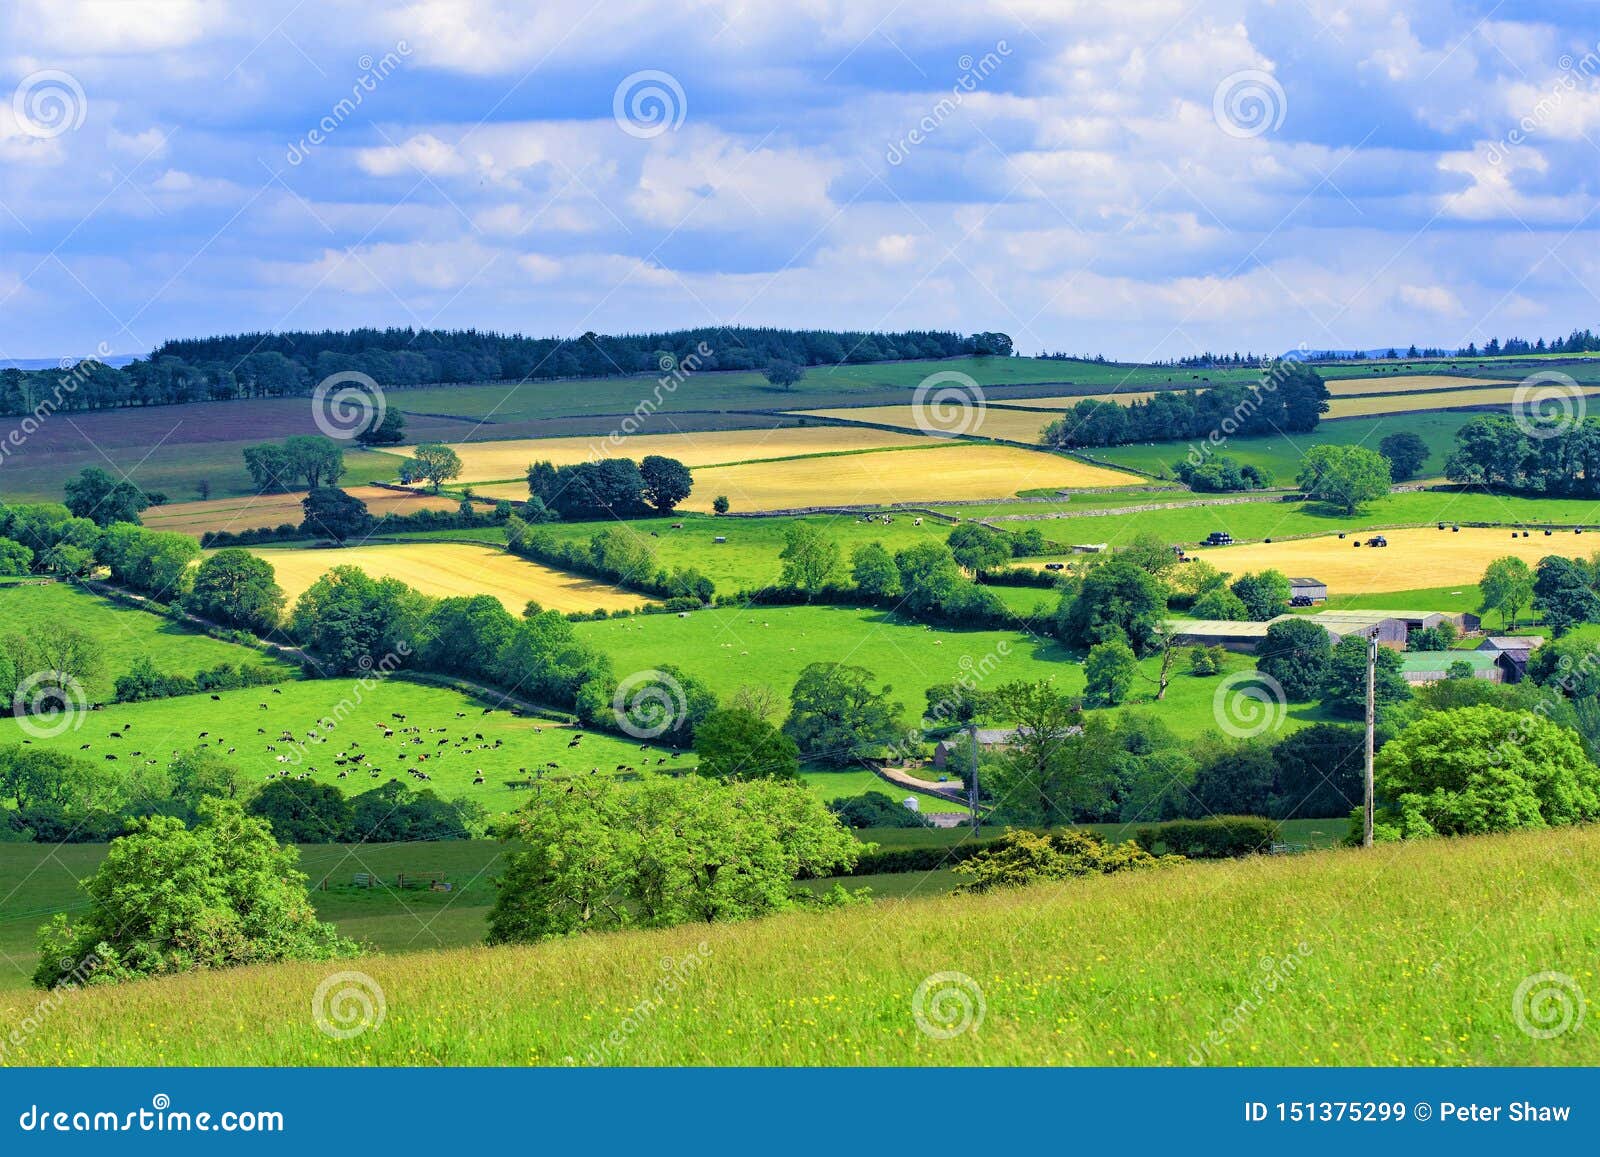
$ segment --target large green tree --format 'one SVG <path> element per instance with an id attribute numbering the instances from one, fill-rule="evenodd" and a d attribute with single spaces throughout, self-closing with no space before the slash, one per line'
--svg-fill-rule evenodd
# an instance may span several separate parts
<path id="1" fill-rule="evenodd" d="M 743 707 L 731 706 L 711 712 L 695 730 L 694 743 L 698 758 L 697 773 L 722 779 L 743 779 L 764 778 L 793 779 L 799 775 L 799 749 L 794 739 L 780 731 L 756 711 Z"/>
<path id="2" fill-rule="evenodd" d="M 1301 701 L 1316 697 L 1324 684 L 1327 668 L 1332 656 L 1332 642 L 1326 629 L 1319 624 L 1302 618 L 1291 618 L 1269 625 L 1258 653 L 1257 665 L 1259 670 L 1276 681 L 1290 700 Z"/>
<path id="3" fill-rule="evenodd" d="M 140 513 L 149 507 L 150 500 L 141 489 L 129 481 L 116 479 L 99 467 L 87 467 L 65 484 L 65 504 L 75 517 L 86 518 L 103 527 L 119 522 L 138 524 Z"/>
<path id="4" fill-rule="evenodd" d="M 1344 637 L 1333 647 L 1323 676 L 1322 699 L 1325 706 L 1336 714 L 1352 717 L 1364 716 L 1367 690 L 1367 657 L 1368 641 L 1360 635 L 1352 634 Z M 1386 707 L 1403 702 L 1411 696 L 1409 686 L 1401 674 L 1401 660 L 1398 653 L 1384 645 L 1376 649 L 1374 689 L 1375 708 L 1381 714 Z"/>
<path id="5" fill-rule="evenodd" d="M 426 480 L 437 493 L 443 482 L 459 477 L 464 467 L 459 455 L 450 447 L 440 443 L 423 443 L 413 449 L 412 468 L 415 476 Z"/>
<path id="6" fill-rule="evenodd" d="M 1405 838 L 1499 832 L 1591 821 L 1600 816 L 1600 769 L 1587 757 L 1576 734 L 1531 712 L 1514 712 L 1487 705 L 1427 713 L 1385 745 L 1376 762 L 1375 781 L 1381 808 L 1374 818 L 1389 833 Z"/>
<path id="7" fill-rule="evenodd" d="M 1389 461 L 1392 479 L 1397 482 L 1408 480 L 1415 477 L 1430 454 L 1427 444 L 1416 434 L 1408 432 L 1387 435 L 1379 443 L 1378 452 Z"/>
<path id="8" fill-rule="evenodd" d="M 779 556 L 782 564 L 779 581 L 780 586 L 810 594 L 814 594 L 837 583 L 842 574 L 841 549 L 837 541 L 809 522 L 800 521 L 793 524 L 786 533 L 785 545 Z"/>
<path id="9" fill-rule="evenodd" d="M 838 663 L 811 663 L 802 670 L 790 694 L 791 709 L 782 730 L 796 742 L 802 754 L 811 759 L 836 766 L 849 765 L 878 752 L 895 737 L 898 730 L 899 706 L 891 697 L 891 687 L 873 688 L 874 674 L 864 667 Z"/>
<path id="10" fill-rule="evenodd" d="M 947 543 L 956 561 L 962 568 L 980 578 L 987 572 L 1005 565 L 1012 557 L 1011 545 L 1002 534 L 974 522 L 966 522 L 957 526 L 948 536 Z"/>
<path id="11" fill-rule="evenodd" d="M 1592 572 L 1587 564 L 1579 560 L 1552 555 L 1541 558 L 1535 570 L 1532 606 L 1542 614 L 1544 622 L 1557 637 L 1580 623 L 1600 621 L 1600 596 L 1594 589 Z"/>
<path id="12" fill-rule="evenodd" d="M 1140 655 L 1156 640 L 1166 613 L 1166 592 L 1159 581 L 1142 568 L 1121 558 L 1114 558 L 1089 570 L 1075 589 L 1065 589 L 1057 619 L 1058 633 L 1068 645 L 1086 649 L 1096 644 L 1119 639 L 1127 643 Z"/>
<path id="13" fill-rule="evenodd" d="M 1319 444 L 1306 451 L 1296 484 L 1311 498 L 1325 502 L 1348 514 L 1354 514 L 1365 503 L 1387 494 L 1392 483 L 1389 461 L 1377 452 L 1358 446 Z"/>
<path id="14" fill-rule="evenodd" d="M 225 548 L 205 557 L 195 571 L 192 586 L 185 598 L 185 606 L 196 614 L 229 625 L 260 633 L 276 628 L 283 611 L 286 596 L 275 580 L 275 570 L 269 562 L 241 548 Z"/>
<path id="15" fill-rule="evenodd" d="M 1082 812 L 1104 808 L 1112 792 L 1103 762 L 1090 756 L 1102 739 L 1103 722 L 1086 720 L 1077 701 L 1046 682 L 1005 684 L 995 690 L 995 715 L 1011 720 L 1011 733 L 998 755 L 981 770 L 981 785 L 1000 818 L 1027 827 L 1057 826 L 1076 822 Z"/>
<path id="16" fill-rule="evenodd" d="M 1478 613 L 1485 614 L 1495 609 L 1500 612 L 1504 629 L 1515 630 L 1521 610 L 1532 602 L 1534 591 L 1534 579 L 1532 571 L 1523 559 L 1509 555 L 1494 559 L 1488 565 L 1480 582 L 1481 602 Z"/>
<path id="17" fill-rule="evenodd" d="M 691 494 L 693 484 L 692 471 L 678 459 L 657 455 L 648 455 L 639 462 L 639 469 L 644 485 L 642 491 L 643 499 L 662 513 L 669 513 Z"/>
<path id="18" fill-rule="evenodd" d="M 278 846 L 266 821 L 246 816 L 237 802 L 209 798 L 200 805 L 202 821 L 192 829 L 173 817 L 155 817 L 137 822 L 133 833 L 113 841 L 98 869 L 84 884 L 89 908 L 71 917 L 61 913 L 41 929 L 35 984 L 48 988 L 92 960 L 91 984 L 204 969 L 293 960 L 325 960 L 353 954 L 357 947 L 317 918 L 293 848 Z"/>

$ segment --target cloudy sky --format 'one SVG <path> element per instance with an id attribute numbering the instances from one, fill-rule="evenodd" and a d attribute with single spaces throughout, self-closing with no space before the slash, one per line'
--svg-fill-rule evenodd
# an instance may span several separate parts
<path id="1" fill-rule="evenodd" d="M 496 328 L 548 335 L 728 324 L 1009 331 L 1023 353 L 1065 349 L 1139 360 L 1216 349 L 1338 348 L 1556 334 L 1600 323 L 1600 55 L 1591 5 L 1577 0 L 918 0 L 917 4 L 854 0 L 419 0 L 9 0 L 0 14 L 0 358 L 146 352 L 164 338 L 236 330 L 392 325 Z"/>

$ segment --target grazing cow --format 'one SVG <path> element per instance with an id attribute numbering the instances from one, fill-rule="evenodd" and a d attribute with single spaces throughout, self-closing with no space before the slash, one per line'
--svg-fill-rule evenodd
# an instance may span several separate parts
<path id="1" fill-rule="evenodd" d="M 213 701 L 220 701 L 220 696 L 216 694 L 211 694 L 209 698 Z"/>

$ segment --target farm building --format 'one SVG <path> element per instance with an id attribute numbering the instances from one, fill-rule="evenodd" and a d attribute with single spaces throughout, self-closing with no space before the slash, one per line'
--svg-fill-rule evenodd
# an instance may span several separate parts
<path id="1" fill-rule="evenodd" d="M 936 743 L 933 750 L 932 765 L 937 770 L 947 770 L 956 746 L 965 733 L 958 733 Z M 1015 734 L 1014 729 L 979 729 L 977 733 L 979 749 L 989 749 L 1007 746 Z"/>
<path id="2" fill-rule="evenodd" d="M 1328 589 L 1326 583 L 1313 578 L 1291 578 L 1289 580 L 1292 599 L 1308 599 L 1313 604 L 1326 602 L 1328 595 Z"/>
<path id="3" fill-rule="evenodd" d="M 1317 623 L 1325 628 L 1335 643 L 1350 635 L 1358 635 L 1365 638 L 1376 638 L 1381 645 L 1395 649 L 1403 649 L 1407 635 L 1412 625 L 1405 612 L 1382 610 L 1365 611 L 1322 611 L 1301 617 Z"/>
<path id="4" fill-rule="evenodd" d="M 1503 673 L 1505 682 L 1512 683 L 1520 682 L 1526 675 L 1526 669 L 1531 652 L 1545 642 L 1542 636 L 1509 637 L 1505 636 L 1489 636 L 1480 643 L 1476 653 L 1493 654 Z"/>
<path id="5" fill-rule="evenodd" d="M 1254 654 L 1264 639 L 1269 624 L 1264 622 L 1211 620 L 1177 619 L 1170 624 L 1174 642 L 1181 645 L 1222 646 L 1228 650 L 1241 653 Z"/>
<path id="6" fill-rule="evenodd" d="M 1492 682 L 1505 682 L 1499 652 L 1477 651 L 1452 651 L 1409 652 L 1401 655 L 1401 675 L 1409 684 L 1423 684 L 1441 681 L 1447 678 L 1449 669 L 1453 664 L 1464 663 L 1471 668 L 1471 677 Z"/>

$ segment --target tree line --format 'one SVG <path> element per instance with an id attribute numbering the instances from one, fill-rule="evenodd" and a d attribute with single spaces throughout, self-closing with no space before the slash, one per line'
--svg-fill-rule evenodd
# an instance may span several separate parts
<path id="1" fill-rule="evenodd" d="M 1225 383 L 1201 389 L 1158 391 L 1148 399 L 1124 403 L 1088 397 L 1076 403 L 1063 417 L 1046 425 L 1041 435 L 1046 444 L 1065 449 L 1116 445 L 1134 442 L 1206 439 L 1279 433 L 1304 433 L 1314 430 L 1331 396 L 1319 374 L 1304 363 L 1280 361 L 1263 368 L 1261 380 L 1250 384 Z"/>
<path id="2" fill-rule="evenodd" d="M 709 327 L 652 333 L 601 335 L 589 331 L 578 338 L 539 338 L 474 330 L 419 330 L 404 328 L 248 333 L 166 341 L 145 357 L 117 369 L 91 359 L 71 368 L 34 371 L 0 369 L 0 414 L 26 414 L 49 399 L 53 409 L 75 410 L 304 395 L 333 373 L 359 372 L 388 388 L 503 380 L 543 380 L 667 373 L 686 360 L 698 370 L 760 370 L 777 361 L 804 366 L 1012 354 L 1011 338 L 1001 332 L 964 335 L 946 331 L 871 332 L 738 327 Z"/>

